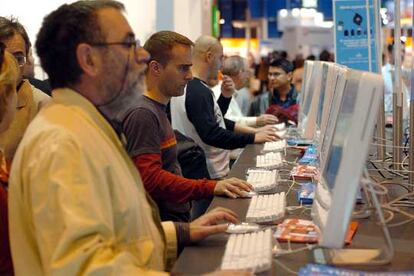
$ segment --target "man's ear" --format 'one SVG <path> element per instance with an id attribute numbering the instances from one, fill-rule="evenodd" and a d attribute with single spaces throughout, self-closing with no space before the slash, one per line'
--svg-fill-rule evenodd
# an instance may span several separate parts
<path id="1" fill-rule="evenodd" d="M 154 75 L 159 76 L 161 72 L 162 66 L 161 64 L 154 60 L 151 60 L 148 65 L 149 74 L 150 73 Z"/>
<path id="2" fill-rule="evenodd" d="M 90 76 L 95 76 L 98 74 L 101 63 L 99 59 L 91 46 L 85 43 L 82 43 L 77 46 L 76 53 L 77 60 L 80 67 L 84 73 Z"/>
<path id="3" fill-rule="evenodd" d="M 290 83 L 292 83 L 293 76 L 293 72 L 289 72 L 288 74 L 287 72 L 287 76 Z"/>
<path id="4" fill-rule="evenodd" d="M 211 63 L 213 61 L 214 57 L 214 53 L 210 51 L 206 51 L 208 52 L 205 52 L 205 60 L 207 63 Z"/>

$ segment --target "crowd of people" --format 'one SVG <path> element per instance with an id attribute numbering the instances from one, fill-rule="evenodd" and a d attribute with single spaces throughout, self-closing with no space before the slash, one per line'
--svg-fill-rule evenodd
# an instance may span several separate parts
<path id="1" fill-rule="evenodd" d="M 246 181 L 228 176 L 232 160 L 245 145 L 278 140 L 273 124 L 280 122 L 297 123 L 298 101 L 303 70 L 303 58 L 290 62 L 282 52 L 254 68 L 262 86 L 256 92 L 249 86 L 252 64 L 240 56 L 224 57 L 221 42 L 213 37 L 204 35 L 193 41 L 176 32 L 162 31 L 155 33 L 141 46 L 124 15 L 125 9 L 120 2 L 109 0 L 91 0 L 62 5 L 45 17 L 35 43 L 35 50 L 49 79 L 45 81 L 34 79 L 32 45 L 22 24 L 13 18 L 0 18 L 0 275 L 47 275 L 102 274 L 131 275 L 162 274 L 169 270 L 184 247 L 228 228 L 224 221 L 235 223 L 239 220 L 232 210 L 220 208 L 205 212 L 208 203 L 214 195 L 236 198 L 245 196 L 253 187 Z M 234 272 L 213 272 L 218 275 L 230 275 Z M 185 156 L 190 156 L 190 162 L 183 163 Z M 190 151 L 182 144 L 191 145 Z"/>

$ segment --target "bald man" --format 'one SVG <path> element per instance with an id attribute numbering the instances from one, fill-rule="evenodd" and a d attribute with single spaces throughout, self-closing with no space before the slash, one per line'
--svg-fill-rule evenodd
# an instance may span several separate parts
<path id="1" fill-rule="evenodd" d="M 215 38 L 210 36 L 200 36 L 195 43 L 192 54 L 192 63 L 193 79 L 188 83 L 183 96 L 171 98 L 171 115 L 173 128 L 178 130 L 194 140 L 198 144 L 202 147 L 205 152 L 208 169 L 211 179 L 220 179 L 228 175 L 229 169 L 229 163 L 230 159 L 229 150 L 245 147 L 247 144 L 258 143 L 275 140 L 277 138 L 271 128 L 259 131 L 253 128 L 243 126 L 223 117 L 227 110 L 234 92 L 234 83 L 225 78 L 223 80 L 222 92 L 217 101 L 213 92 L 207 84 L 207 81 L 217 75 L 222 66 L 223 60 L 223 48 L 219 41 Z"/>

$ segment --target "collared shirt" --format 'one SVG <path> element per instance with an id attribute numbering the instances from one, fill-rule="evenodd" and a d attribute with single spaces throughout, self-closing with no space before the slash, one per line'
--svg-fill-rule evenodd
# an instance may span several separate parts
<path id="1" fill-rule="evenodd" d="M 233 96 L 234 99 L 237 103 L 243 116 L 247 116 L 249 111 L 252 99 L 252 96 L 249 89 L 250 88 L 244 87 L 239 90 L 237 90 Z"/>
<path id="2" fill-rule="evenodd" d="M 228 109 L 224 117 L 235 122 L 245 126 L 250 126 L 255 127 L 257 124 L 257 118 L 253 116 L 247 116 L 243 115 L 242 111 L 236 99 L 238 96 L 240 90 L 235 92 L 231 99 Z M 216 99 L 218 99 L 221 93 L 221 86 L 222 82 L 220 81 L 216 86 L 212 88 L 213 91 Z"/>
<path id="3" fill-rule="evenodd" d="M 68 275 L 91 274 L 114 275 L 155 275 L 166 269 L 166 262 L 176 257 L 176 233 L 173 223 L 167 222 L 161 225 L 157 208 L 146 193 L 139 175 L 113 128 L 87 99 L 71 89 L 58 89 L 53 91 L 53 103 L 42 109 L 29 126 L 15 156 L 10 177 L 9 188 L 10 239 L 13 259 L 16 275 Z"/>
<path id="4" fill-rule="evenodd" d="M 282 101 L 279 96 L 279 92 L 278 91 L 274 91 L 271 100 L 271 105 L 276 105 L 280 106 L 284 108 L 287 108 L 297 103 L 297 98 L 298 94 L 296 91 L 296 90 L 292 84 L 291 87 L 291 88 L 287 96 L 285 101 Z"/>
<path id="5" fill-rule="evenodd" d="M 21 84 L 17 94 L 17 103 L 15 116 L 11 124 L 7 130 L 0 134 L 0 146 L 4 151 L 6 160 L 11 163 L 12 159 L 27 127 L 41 108 L 43 106 L 50 102 L 50 97 L 44 93 L 32 86 L 30 84 L 27 80 L 23 80 L 22 84 Z"/>

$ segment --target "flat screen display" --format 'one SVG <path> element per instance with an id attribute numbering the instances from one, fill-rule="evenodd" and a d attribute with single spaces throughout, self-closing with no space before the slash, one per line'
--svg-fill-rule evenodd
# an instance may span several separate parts
<path id="1" fill-rule="evenodd" d="M 355 109 L 356 99 L 358 88 L 358 81 L 352 80 L 347 82 L 342 99 L 336 122 L 333 133 L 331 145 L 326 162 L 326 164 L 323 175 L 323 178 L 329 190 L 333 189 L 335 184 L 338 171 L 340 167 L 343 153 L 343 148 L 346 142 L 347 131 L 349 127 L 352 122 L 352 116 Z"/>

